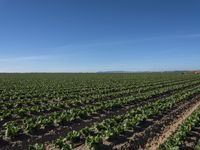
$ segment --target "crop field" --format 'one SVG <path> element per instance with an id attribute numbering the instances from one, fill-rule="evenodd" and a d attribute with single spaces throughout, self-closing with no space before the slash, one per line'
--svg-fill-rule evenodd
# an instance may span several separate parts
<path id="1" fill-rule="evenodd" d="M 157 149 L 164 150 L 192 149 L 200 150 L 200 75 L 196 74 L 166 73 L 127 73 L 103 74 L 81 73 L 77 74 L 51 73 L 33 73 L 31 74 L 0 74 L 0 150 L 7 150 L 69 150 L 73 149 L 78 150 L 88 150 L 92 149 L 109 150 L 127 150 L 148 149 L 153 150 Z"/>

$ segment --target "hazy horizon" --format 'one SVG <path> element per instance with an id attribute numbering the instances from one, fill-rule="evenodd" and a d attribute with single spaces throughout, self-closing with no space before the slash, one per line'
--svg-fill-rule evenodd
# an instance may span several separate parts
<path id="1" fill-rule="evenodd" d="M 155 73 L 170 72 L 187 72 L 200 71 L 200 69 L 192 70 L 192 69 L 190 70 L 161 70 L 163 71 L 158 70 L 152 71 L 152 70 L 136 71 L 127 71 L 123 70 L 125 71 L 114 70 L 110 71 L 111 70 L 101 71 L 102 70 L 98 71 L 81 71 L 83 72 L 79 71 L 75 72 L 59 71 L 35 71 L 37 72 L 31 71 L 21 71 L 23 72 L 15 71 L 17 72 L 12 71 L 8 72 L 9 71 L 5 72 L 2 72 L 4 71 L 0 72 L 1 73 L 12 73 L 10 74 L 15 73 Z"/>

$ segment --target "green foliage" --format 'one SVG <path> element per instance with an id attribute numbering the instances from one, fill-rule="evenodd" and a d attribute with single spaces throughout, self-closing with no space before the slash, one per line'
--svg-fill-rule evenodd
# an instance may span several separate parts
<path id="1" fill-rule="evenodd" d="M 98 136 L 88 136 L 86 139 L 86 144 L 90 149 L 95 150 L 99 148 L 100 144 L 102 144 L 102 137 Z"/>
<path id="2" fill-rule="evenodd" d="M 33 145 L 31 145 L 29 146 L 29 150 L 45 150 L 45 146 L 43 144 L 39 144 L 37 143 Z"/>
<path id="3" fill-rule="evenodd" d="M 195 145 L 195 150 L 200 150 L 200 138 L 199 140 L 196 146 Z"/>
<path id="4" fill-rule="evenodd" d="M 72 142 L 76 142 L 80 140 L 80 132 L 75 131 L 71 131 L 73 132 L 68 133 L 66 137 L 66 139 Z"/>
<path id="5" fill-rule="evenodd" d="M 67 143 L 67 138 L 58 138 L 58 139 L 54 141 L 55 146 L 57 146 L 62 150 L 72 150 L 73 149 L 71 144 Z"/>
<path id="6" fill-rule="evenodd" d="M 160 149 L 165 150 L 172 149 L 174 148 L 179 149 L 179 145 L 180 146 L 183 144 L 184 140 L 190 132 L 196 125 L 200 120 L 200 107 L 199 109 L 192 113 L 192 115 L 182 124 L 178 130 L 173 136 L 168 139 L 166 143 L 160 146 Z"/>
<path id="7" fill-rule="evenodd" d="M 13 138 L 14 137 L 20 133 L 20 129 L 21 128 L 17 127 L 16 123 L 12 122 L 7 122 L 9 123 L 4 124 L 5 132 L 5 137 L 9 137 Z"/>
<path id="8" fill-rule="evenodd" d="M 89 119 L 96 115 L 106 112 L 112 111 L 114 112 L 120 109 L 124 109 L 126 106 L 138 104 L 143 101 L 144 105 L 138 106 L 121 115 L 114 115 L 108 119 L 102 121 L 76 131 L 69 132 L 66 136 L 58 138 L 51 143 L 57 148 L 69 150 L 78 143 L 85 143 L 92 149 L 96 149 L 102 144 L 102 140 L 110 140 L 118 136 L 128 130 L 132 129 L 138 125 L 143 121 L 157 114 L 161 113 L 165 110 L 173 107 L 176 103 L 187 100 L 195 94 L 199 93 L 199 82 L 200 84 L 199 76 L 187 75 L 189 76 L 183 76 L 179 74 L 158 74 L 153 74 L 19 74 L 0 74 L 0 120 L 5 123 L 3 126 L 1 134 L 6 138 L 13 138 L 21 134 L 27 134 L 31 138 L 35 132 L 40 131 L 45 134 L 49 129 L 54 128 L 58 129 L 81 120 Z M 170 95 L 166 98 L 162 98 L 150 103 L 145 103 L 145 101 L 166 94 Z M 29 148 L 41 150 L 44 149 L 44 145 L 36 144 Z M 186 134 L 182 134 L 181 138 L 176 140 L 178 145 L 181 144 L 181 140 Z M 190 127 L 185 127 L 185 130 L 190 130 Z M 10 122 L 9 120 L 14 120 Z"/>

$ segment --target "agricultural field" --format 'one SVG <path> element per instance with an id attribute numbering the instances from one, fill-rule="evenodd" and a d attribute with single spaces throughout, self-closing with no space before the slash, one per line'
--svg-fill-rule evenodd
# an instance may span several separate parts
<path id="1" fill-rule="evenodd" d="M 156 149 L 165 150 L 192 149 L 200 150 L 200 74 L 164 73 L 117 73 L 113 74 L 109 73 L 89 74 L 90 73 L 64 74 L 33 73 L 31 74 L 0 74 L 0 150 L 7 150 L 69 150 L 73 149 L 78 150 L 88 150 L 92 149 L 109 150 L 125 150 L 148 149 L 152 150 Z"/>

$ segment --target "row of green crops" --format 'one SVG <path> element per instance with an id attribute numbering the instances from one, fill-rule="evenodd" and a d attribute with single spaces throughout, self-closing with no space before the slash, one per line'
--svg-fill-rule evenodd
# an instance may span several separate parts
<path id="1" fill-rule="evenodd" d="M 42 105 L 38 106 L 38 105 L 30 107 L 20 108 L 11 109 L 1 110 L 0 113 L 0 117 L 3 119 L 8 118 L 19 117 L 23 118 L 24 117 L 30 117 L 30 115 L 40 112 L 40 113 L 49 111 L 50 112 L 54 111 L 59 111 L 71 108 L 75 108 L 86 107 L 92 103 L 89 99 L 88 101 L 77 101 L 53 103 L 51 103 L 47 105 Z M 157 89 L 159 89 L 159 91 L 162 91 L 162 89 L 166 89 L 175 90 L 177 85 L 183 85 L 184 87 L 189 86 L 193 86 L 193 84 L 198 84 L 200 81 L 190 81 L 186 82 L 180 81 L 182 82 L 177 82 L 169 83 L 161 85 L 148 86 L 141 90 L 143 92 L 136 92 L 136 90 L 133 90 L 133 91 L 134 96 L 127 96 L 131 95 L 132 91 L 131 89 L 128 94 L 128 95 L 124 95 L 123 98 L 117 98 L 118 99 L 124 99 L 137 97 L 140 95 L 144 95 L 144 93 L 148 93 Z M 108 103 L 108 100 L 111 102 L 115 100 L 116 100 L 115 96 L 112 100 L 108 99 L 107 101 L 99 100 L 95 100 L 95 102 L 91 105 L 95 105 L 103 102 L 104 103 Z M 114 93 L 116 97 L 118 97 L 118 94 Z M 124 94 L 123 93 L 119 93 L 122 94 L 120 97 Z"/>
<path id="2" fill-rule="evenodd" d="M 179 128 L 177 132 L 167 140 L 165 144 L 161 145 L 160 148 L 162 150 L 179 150 L 181 145 L 183 144 L 185 139 L 191 131 L 200 121 L 200 108 L 198 109 L 194 112 L 192 114 Z M 199 144 L 197 144 L 196 149 L 198 150 L 200 149 Z"/>
<path id="3" fill-rule="evenodd" d="M 141 122 L 166 110 L 167 109 L 171 108 L 175 105 L 182 101 L 186 101 L 194 95 L 199 93 L 200 91 L 200 86 L 198 86 L 190 89 L 184 90 L 166 98 L 160 99 L 158 101 L 147 104 L 147 105 L 135 108 L 126 113 L 122 115 L 116 116 L 111 117 L 113 118 L 105 119 L 103 122 L 97 123 L 90 127 L 86 127 L 82 129 L 79 131 L 73 131 L 69 133 L 64 137 L 62 137 L 54 141 L 52 144 L 54 147 L 58 147 L 62 149 L 68 148 L 74 145 L 74 143 L 84 142 L 90 149 L 94 149 L 98 148 L 99 145 L 103 144 L 103 140 L 108 140 L 114 138 L 135 127 Z M 44 147 L 44 144 L 39 146 Z"/>
<path id="4" fill-rule="evenodd" d="M 34 143 L 35 139 L 41 139 L 38 143 L 51 143 L 42 138 L 46 136 L 47 140 L 51 129 L 58 130 L 75 126 L 75 121 L 83 122 L 90 119 L 92 127 L 82 126 L 81 131 L 63 132 L 67 134 L 63 139 L 59 134 L 54 136 L 54 141 L 51 145 L 65 149 L 71 149 L 77 141 L 81 143 L 85 143 L 88 147 L 92 148 L 102 143 L 103 141 L 121 134 L 128 129 L 132 128 L 142 121 L 165 110 L 173 106 L 192 95 L 197 94 L 200 84 L 200 76 L 196 75 L 184 75 L 177 73 L 139 73 L 131 74 L 0 74 L 0 148 L 3 140 L 7 142 L 6 149 L 10 149 L 9 145 L 14 144 L 14 149 L 18 149 L 21 142 L 23 149 L 27 149 L 28 142 Z M 36 144 L 31 149 L 44 149 L 46 145 Z M 100 121 L 96 121 L 95 117 L 100 118 Z M 105 118 L 102 123 L 101 116 Z M 15 141 L 20 141 L 16 145 Z M 22 139 L 18 137 L 27 137 Z M 111 111 L 112 115 L 108 115 Z M 116 112 L 119 112 L 119 116 Z"/>
<path id="5" fill-rule="evenodd" d="M 120 91 L 111 92 L 110 90 L 109 92 L 105 94 L 99 93 L 97 92 L 95 95 L 91 96 L 90 93 L 88 97 L 85 97 L 81 96 L 81 98 L 76 100 L 68 100 L 64 101 L 59 99 L 59 102 L 62 103 L 68 103 L 66 104 L 70 107 L 76 105 L 75 103 L 79 103 L 84 104 L 91 103 L 92 101 L 103 100 L 113 98 L 115 98 L 119 96 L 130 94 L 139 93 L 137 92 L 142 92 L 153 86 L 153 87 L 155 88 L 159 88 L 165 85 L 166 84 L 172 84 L 172 83 L 176 84 L 188 82 L 191 82 L 191 80 L 183 80 L 179 81 L 165 81 L 161 82 L 142 85 L 135 86 L 135 85 L 125 89 L 118 89 Z M 8 102 L 2 102 L 0 106 L 0 107 L 6 109 L 13 109 L 23 107 L 31 107 L 37 105 L 41 106 L 48 105 L 48 103 L 47 103 L 49 100 L 34 99 L 30 101 L 16 101 L 12 103 Z M 153 85 L 158 85 L 156 86 Z M 116 87 L 114 88 L 117 89 Z M 53 101 L 52 103 L 54 104 Z M 57 102 L 56 100 L 55 102 Z M 80 106 L 79 104 L 78 106 Z"/>
<path id="6" fill-rule="evenodd" d="M 30 134 L 40 129 L 45 129 L 52 126 L 58 126 L 66 124 L 71 121 L 78 119 L 85 118 L 93 115 L 97 113 L 101 113 L 102 111 L 109 110 L 115 108 L 123 107 L 130 104 L 134 102 L 144 101 L 156 95 L 159 95 L 168 91 L 173 91 L 182 89 L 187 86 L 190 85 L 196 84 L 197 81 L 194 81 L 194 83 L 188 83 L 177 85 L 168 86 L 160 89 L 156 91 L 152 91 L 145 93 L 140 94 L 137 96 L 130 96 L 125 98 L 121 98 L 115 99 L 111 101 L 104 101 L 97 103 L 85 106 L 81 108 L 72 108 L 65 111 L 59 112 L 55 112 L 48 115 L 41 115 L 34 119 L 35 118 L 26 118 L 22 120 L 21 124 L 21 126 L 19 121 L 15 122 L 15 121 L 8 122 L 4 124 L 5 131 L 7 131 L 7 126 L 13 126 L 16 132 L 13 132 L 16 134 L 11 134 L 10 136 L 12 137 L 17 135 L 21 133 L 28 134 Z M 189 88 L 185 89 L 189 91 Z M 11 129 L 12 131 L 12 128 L 8 128 Z"/>
<path id="7" fill-rule="evenodd" d="M 35 104 L 35 101 L 21 102 L 15 101 L 17 102 L 9 103 L 5 103 L 0 106 L 5 109 L 3 110 L 2 111 L 1 109 L 0 114 L 5 117 L 10 117 L 10 115 L 14 115 L 20 110 L 19 114 L 23 114 L 23 110 L 25 112 L 29 111 L 33 111 L 29 113 L 40 112 L 46 110 L 50 110 L 48 111 L 55 110 L 66 109 L 74 107 L 79 107 L 83 105 L 90 104 L 93 102 L 102 101 L 107 98 L 109 98 L 108 100 L 115 98 L 133 94 L 138 93 L 138 87 L 133 88 L 135 89 L 130 89 L 128 90 L 111 93 L 104 95 L 99 95 L 98 93 L 99 98 L 88 99 L 82 100 L 84 99 L 69 101 L 59 101 L 59 103 L 50 103 L 50 104 L 46 102 L 45 103 L 41 101 L 37 100 Z M 179 81 L 174 83 L 170 83 L 154 85 L 146 85 L 146 87 L 142 87 L 144 88 L 139 92 L 141 93 L 145 91 L 153 89 L 160 88 L 166 85 L 173 84 L 179 84 Z M 21 108 L 19 107 L 23 104 L 24 106 L 24 102 L 25 103 L 29 104 L 24 108 L 25 107 Z M 180 82 L 180 83 L 184 83 L 182 82 L 184 81 Z M 5 115 L 6 114 L 8 115 Z"/>

